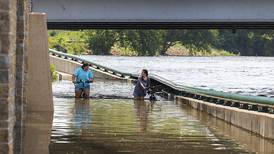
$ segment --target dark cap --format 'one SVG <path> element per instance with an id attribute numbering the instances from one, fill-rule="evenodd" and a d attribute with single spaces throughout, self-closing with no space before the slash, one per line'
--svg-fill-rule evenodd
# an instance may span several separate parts
<path id="1" fill-rule="evenodd" d="M 90 65 L 87 63 L 83 63 L 82 65 L 83 69 L 85 67 Z"/>

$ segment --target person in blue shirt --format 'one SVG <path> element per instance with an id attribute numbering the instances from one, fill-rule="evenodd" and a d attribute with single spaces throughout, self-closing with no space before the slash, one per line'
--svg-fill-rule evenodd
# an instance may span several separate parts
<path id="1" fill-rule="evenodd" d="M 93 81 L 93 74 L 91 70 L 89 68 L 89 64 L 85 63 L 83 63 L 82 66 L 76 69 L 73 75 L 72 80 L 75 86 L 75 96 L 76 98 L 80 98 L 83 97 L 87 99 L 89 98 L 90 90 L 90 83 L 94 82 Z"/>

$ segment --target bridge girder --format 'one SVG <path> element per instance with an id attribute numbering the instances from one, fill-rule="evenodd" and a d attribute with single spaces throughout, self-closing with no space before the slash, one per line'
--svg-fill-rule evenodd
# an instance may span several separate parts
<path id="1" fill-rule="evenodd" d="M 274 1 L 270 0 L 261 0 L 259 1 L 251 0 L 172 0 L 102 0 L 52 0 L 32 0 L 32 11 L 37 12 L 44 12 L 48 14 L 48 29 L 74 29 L 97 28 L 134 28 L 173 29 L 175 28 L 188 29 L 223 28 L 224 29 L 265 29 L 274 29 Z"/>

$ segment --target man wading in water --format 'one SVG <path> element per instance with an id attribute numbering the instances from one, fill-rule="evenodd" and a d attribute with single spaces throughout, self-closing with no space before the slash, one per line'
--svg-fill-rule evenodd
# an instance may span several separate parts
<path id="1" fill-rule="evenodd" d="M 145 95 L 146 96 L 148 88 L 150 87 L 150 79 L 148 77 L 148 71 L 145 69 L 144 68 L 141 72 L 140 77 L 138 77 L 137 83 L 136 83 L 133 94 L 134 98 L 135 99 L 140 100 L 144 100 Z"/>
<path id="2" fill-rule="evenodd" d="M 91 70 L 89 68 L 89 64 L 85 63 L 83 63 L 83 65 L 75 70 L 75 71 L 72 77 L 72 80 L 75 86 L 75 98 L 80 98 L 82 97 L 88 99 L 90 94 L 90 83 L 94 82 L 93 81 L 93 74 Z"/>

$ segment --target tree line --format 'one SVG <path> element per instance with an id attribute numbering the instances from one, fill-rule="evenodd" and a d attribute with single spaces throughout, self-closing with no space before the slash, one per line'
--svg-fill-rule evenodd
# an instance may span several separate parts
<path id="1" fill-rule="evenodd" d="M 188 50 L 189 55 L 210 55 L 212 51 L 224 51 L 238 55 L 247 56 L 274 56 L 274 31 L 270 30 L 238 30 L 234 32 L 231 30 L 81 30 L 78 31 L 49 31 L 49 44 L 50 48 L 53 48 L 74 54 L 91 53 L 97 55 L 111 55 L 114 49 L 116 49 L 124 55 L 148 56 L 161 55 L 166 55 L 169 49 L 173 47 L 181 46 Z"/>

